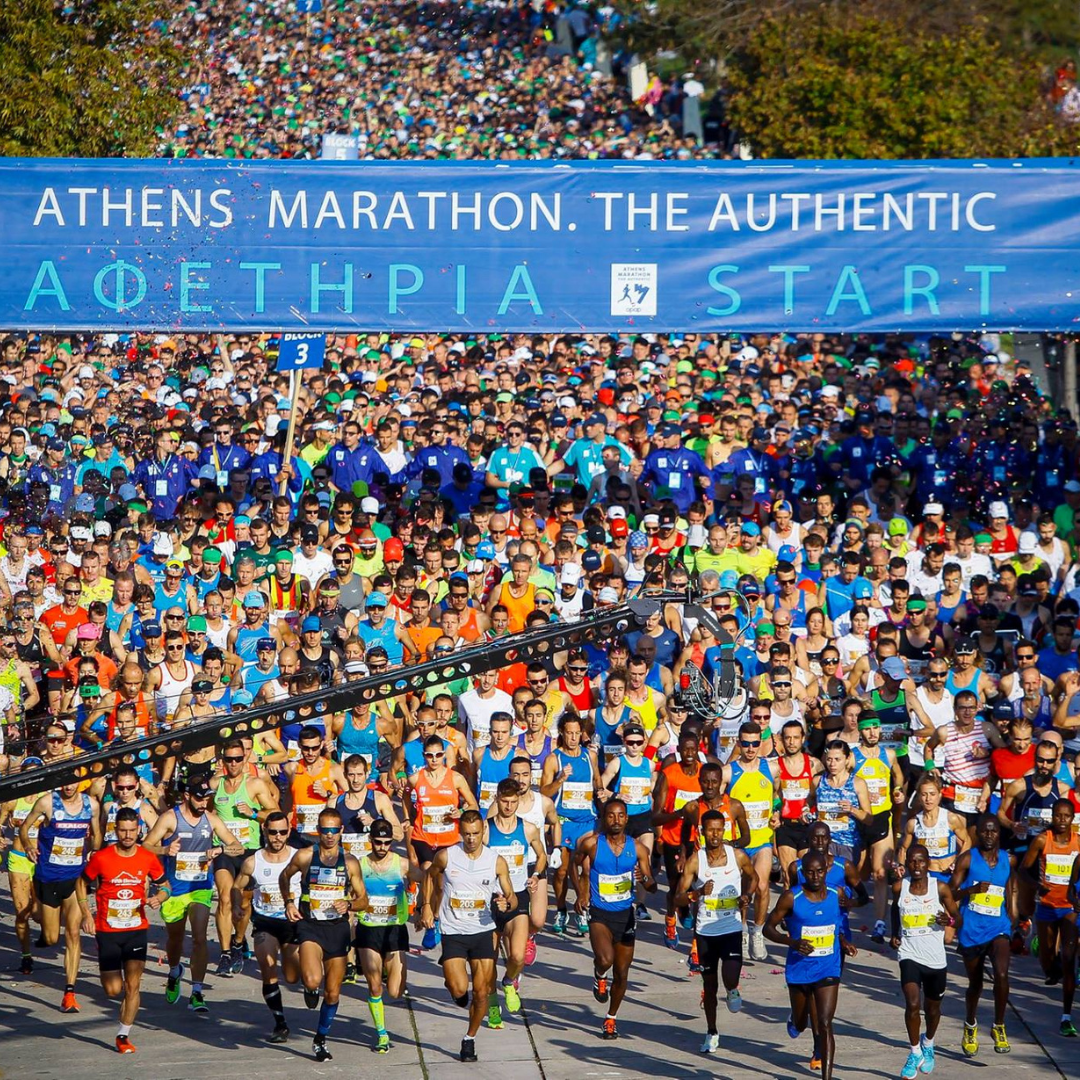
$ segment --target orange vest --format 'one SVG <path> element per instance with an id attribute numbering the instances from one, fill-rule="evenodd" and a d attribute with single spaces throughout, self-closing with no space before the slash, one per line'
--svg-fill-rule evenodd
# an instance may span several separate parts
<path id="1" fill-rule="evenodd" d="M 1055 909 L 1072 908 L 1067 899 L 1068 887 L 1075 862 L 1080 852 L 1080 839 L 1071 831 L 1067 843 L 1061 844 L 1055 842 L 1051 830 L 1044 832 L 1044 848 L 1040 858 L 1040 882 L 1050 890 L 1038 898 L 1039 903 Z"/>
<path id="2" fill-rule="evenodd" d="M 447 847 L 458 843 L 460 839 L 458 821 L 450 816 L 450 812 L 459 806 L 459 795 L 454 782 L 454 772 L 445 767 L 442 779 L 437 783 L 430 780 L 428 771 L 425 767 L 417 773 L 413 781 L 416 810 L 412 838 L 434 847 Z"/>
<path id="3" fill-rule="evenodd" d="M 293 807 L 291 821 L 292 827 L 300 834 L 311 837 L 316 836 L 318 816 L 327 803 L 329 796 L 336 792 L 336 786 L 331 780 L 331 762 L 323 757 L 311 772 L 303 760 L 299 761 L 291 782 L 291 790 Z M 313 785 L 322 780 L 328 792 L 328 796 L 320 796 L 313 791 Z"/>
<path id="4" fill-rule="evenodd" d="M 667 778 L 666 797 L 663 812 L 668 813 L 677 811 L 700 795 L 700 766 L 693 776 L 683 771 L 680 761 L 675 761 L 664 768 L 662 772 Z M 660 836 L 661 842 L 671 845 L 679 845 L 682 841 L 682 820 L 678 819 L 662 826 Z"/>
<path id="5" fill-rule="evenodd" d="M 527 585 L 526 592 L 521 598 L 515 598 L 510 591 L 510 582 L 506 582 L 500 587 L 499 601 L 508 611 L 510 633 L 519 633 L 525 629 L 525 619 L 535 608 L 535 596 L 536 588 L 530 581 Z"/>

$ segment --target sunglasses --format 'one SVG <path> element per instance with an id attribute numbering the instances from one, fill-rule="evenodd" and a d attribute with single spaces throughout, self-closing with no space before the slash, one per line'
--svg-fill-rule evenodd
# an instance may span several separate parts
<path id="1" fill-rule="evenodd" d="M 840 658 L 836 657 L 829 658 L 822 658 L 821 662 L 823 665 L 828 664 L 838 664 Z"/>
<path id="2" fill-rule="evenodd" d="M 290 831 L 287 829 L 267 829 L 265 833 L 269 836 L 288 836 Z"/>
<path id="3" fill-rule="evenodd" d="M 322 743 L 318 744 L 313 744 L 301 745 L 300 748 L 302 752 L 316 752 L 322 750 Z"/>
<path id="4" fill-rule="evenodd" d="M 1035 758 L 1036 764 L 1043 765 L 1052 765 L 1056 764 L 1057 758 Z"/>
<path id="5" fill-rule="evenodd" d="M 636 739 L 632 740 L 624 740 L 624 745 L 628 747 L 639 747 L 645 745 L 644 740 L 640 739 Z"/>
<path id="6" fill-rule="evenodd" d="M 116 791 L 133 791 L 137 789 L 137 785 L 115 785 L 114 783 L 113 788 Z"/>
<path id="7" fill-rule="evenodd" d="M 761 744 L 761 740 L 753 741 L 740 740 L 740 746 L 748 748 L 751 747 L 759 747 Z"/>
<path id="8" fill-rule="evenodd" d="M 230 756 L 226 757 L 223 757 L 222 760 L 227 763 L 239 763 L 243 762 L 244 758 L 243 756 Z"/>
<path id="9" fill-rule="evenodd" d="M 318 831 L 320 835 L 336 835 L 342 833 L 342 827 L 327 827 L 319 826 Z"/>
<path id="10" fill-rule="evenodd" d="M 423 756 L 425 760 L 437 760 L 442 758 L 445 756 L 444 752 L 440 752 L 436 753 L 425 753 Z"/>

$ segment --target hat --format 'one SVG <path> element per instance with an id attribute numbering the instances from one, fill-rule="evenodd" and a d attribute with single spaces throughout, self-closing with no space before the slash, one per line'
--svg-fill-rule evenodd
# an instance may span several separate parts
<path id="1" fill-rule="evenodd" d="M 172 555 L 174 549 L 172 541 L 166 534 L 159 533 L 154 536 L 152 547 L 152 554 L 168 557 Z"/>
<path id="2" fill-rule="evenodd" d="M 589 544 L 604 544 L 606 540 L 606 535 L 604 529 L 598 526 L 590 526 L 586 531 L 586 538 Z"/>
<path id="3" fill-rule="evenodd" d="M 365 609 L 380 608 L 384 608 L 388 606 L 388 601 L 386 595 L 378 591 L 373 591 L 367 596 L 365 604 Z"/>
<path id="4" fill-rule="evenodd" d="M 907 534 L 908 529 L 906 521 L 902 518 L 893 518 L 889 521 L 888 528 L 888 536 L 903 536 Z"/>
<path id="5" fill-rule="evenodd" d="M 319 529 L 313 525 L 305 525 L 300 532 L 300 538 L 302 543 L 317 543 L 319 539 Z"/>
<path id="6" fill-rule="evenodd" d="M 266 605 L 266 598 L 259 590 L 252 590 L 245 595 L 242 605 L 246 608 L 259 608 Z"/>
<path id="7" fill-rule="evenodd" d="M 794 562 L 797 557 L 797 551 L 795 547 L 791 545 L 782 545 L 777 552 L 777 557 L 778 561 Z"/>
<path id="8" fill-rule="evenodd" d="M 88 541 L 92 539 L 93 535 L 92 530 L 82 525 L 75 525 L 70 528 L 69 533 L 71 539 L 78 540 L 84 540 Z"/>
<path id="9" fill-rule="evenodd" d="M 204 632 L 208 629 L 205 617 L 201 615 L 192 615 L 187 621 L 187 630 L 194 632 Z"/>
<path id="10" fill-rule="evenodd" d="M 199 799 L 209 797 L 212 793 L 212 788 L 205 777 L 198 777 L 186 785 L 186 792 L 190 797 Z M 209 680 L 197 680 L 200 682 L 205 682 L 209 683 Z M 196 684 L 192 683 L 192 689 L 194 690 Z M 212 682 L 208 685 L 212 690 Z"/>
<path id="11" fill-rule="evenodd" d="M 973 639 L 969 637 L 959 638 L 955 646 L 955 652 L 958 654 L 973 654 L 977 651 L 977 647 Z"/>
<path id="12" fill-rule="evenodd" d="M 880 666 L 880 671 L 887 677 L 899 681 L 903 681 L 907 676 L 907 672 L 903 660 L 895 655 L 884 660 Z"/>
<path id="13" fill-rule="evenodd" d="M 1013 709 L 1011 703 L 1004 701 L 993 706 L 992 713 L 993 720 L 1012 720 L 1014 717 Z"/>
<path id="14" fill-rule="evenodd" d="M 482 573 L 486 573 L 486 566 L 482 559 L 473 559 L 467 563 L 465 568 L 467 574 Z"/>
<path id="15" fill-rule="evenodd" d="M 402 560 L 404 556 L 404 544 L 399 538 L 391 537 L 385 541 L 383 548 L 383 555 L 384 561 L 395 561 Z"/>
<path id="16" fill-rule="evenodd" d="M 639 530 L 635 530 L 630 533 L 628 543 L 630 548 L 644 548 L 648 546 L 649 542 L 647 534 L 643 531 Z"/>
<path id="17" fill-rule="evenodd" d="M 376 515 L 380 512 L 380 504 L 378 499 L 369 496 L 361 499 L 360 506 L 360 511 L 365 514 Z"/>
<path id="18" fill-rule="evenodd" d="M 931 502 L 924 505 L 923 511 L 925 515 L 934 514 L 944 514 L 944 508 L 941 503 Z"/>
<path id="19" fill-rule="evenodd" d="M 622 731 L 622 736 L 625 741 L 626 736 L 631 735 L 645 738 L 646 734 L 644 727 L 636 723 L 623 724 Z"/>
<path id="20" fill-rule="evenodd" d="M 1018 545 L 1020 554 L 1034 554 L 1037 548 L 1037 541 L 1035 535 L 1029 532 L 1025 532 L 1020 535 Z"/>
<path id="21" fill-rule="evenodd" d="M 572 563 L 567 563 L 562 568 L 560 575 L 560 585 L 577 585 L 580 579 L 580 572 L 577 566 Z"/>
<path id="22" fill-rule="evenodd" d="M 908 600 L 907 607 L 908 611 L 915 612 L 920 612 L 926 610 L 927 606 L 927 600 L 920 595 L 915 595 Z"/>
<path id="23" fill-rule="evenodd" d="M 733 589 L 738 587 L 738 576 L 736 571 L 732 569 L 721 571 L 720 578 L 720 587 L 724 589 Z"/>
<path id="24" fill-rule="evenodd" d="M 991 503 L 989 509 L 989 517 L 992 519 L 1008 519 L 1009 515 L 1008 507 L 1005 502 L 999 500 Z"/>
<path id="25" fill-rule="evenodd" d="M 857 600 L 862 599 L 870 599 L 873 595 L 873 589 L 869 582 L 864 580 L 856 579 L 853 586 L 853 598 Z"/>
<path id="26" fill-rule="evenodd" d="M 490 541 L 482 541 L 477 547 L 476 555 L 479 559 L 486 560 L 494 559 L 496 553 L 495 552 L 494 544 Z"/>
<path id="27" fill-rule="evenodd" d="M 274 555 L 273 561 L 276 563 L 287 562 L 292 563 L 294 560 L 294 555 L 289 549 L 279 549 Z"/>
<path id="28" fill-rule="evenodd" d="M 95 511 L 95 501 L 93 496 L 88 494 L 81 494 L 75 499 L 74 508 L 75 513 L 88 514 L 93 514 Z"/>
<path id="29" fill-rule="evenodd" d="M 582 568 L 587 571 L 592 572 L 600 569 L 603 561 L 599 553 L 593 550 L 586 550 L 582 557 Z"/>
<path id="30" fill-rule="evenodd" d="M 761 536 L 761 531 L 760 526 L 754 522 L 744 522 L 741 527 L 741 532 L 747 535 L 754 536 Z"/>
<path id="31" fill-rule="evenodd" d="M 753 595 L 760 596 L 762 591 L 760 586 L 756 579 L 748 575 L 739 580 L 738 589 L 745 595 Z"/>
<path id="32" fill-rule="evenodd" d="M 619 518 L 611 520 L 610 529 L 610 533 L 613 538 L 626 538 L 629 534 L 629 528 L 625 519 Z"/>
<path id="33" fill-rule="evenodd" d="M 256 651 L 272 651 L 276 652 L 276 645 L 275 640 L 271 637 L 267 636 L 257 640 L 256 645 Z"/>
<path id="34" fill-rule="evenodd" d="M 79 625 L 76 632 L 77 640 L 98 640 L 101 636 L 101 627 L 95 624 L 87 622 Z"/>
<path id="35" fill-rule="evenodd" d="M 211 546 L 204 549 L 203 556 L 203 562 L 211 564 L 217 564 L 222 562 L 223 558 L 223 554 L 219 548 Z"/>
<path id="36" fill-rule="evenodd" d="M 142 634 L 144 638 L 160 637 L 163 633 L 160 625 L 157 621 L 152 621 L 142 624 Z"/>
<path id="37" fill-rule="evenodd" d="M 600 589 L 597 599 L 601 602 L 617 603 L 619 599 L 618 593 L 614 587 L 606 586 Z"/>
<path id="38" fill-rule="evenodd" d="M 233 692 L 231 696 L 231 702 L 233 706 L 249 706 L 253 704 L 253 695 L 248 691 L 242 689 Z"/>
<path id="39" fill-rule="evenodd" d="M 305 633 L 310 632 L 320 632 L 322 628 L 321 623 L 318 617 L 312 615 L 304 618 L 301 624 L 301 632 Z"/>

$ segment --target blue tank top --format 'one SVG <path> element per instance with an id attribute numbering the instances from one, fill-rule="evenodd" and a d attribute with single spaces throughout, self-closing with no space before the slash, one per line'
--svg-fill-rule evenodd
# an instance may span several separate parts
<path id="1" fill-rule="evenodd" d="M 846 861 L 834 855 L 832 862 L 827 871 L 826 882 L 827 887 L 835 889 L 839 896 L 848 895 L 850 891 L 847 886 L 845 874 Z M 841 907 L 841 934 L 844 939 L 850 941 L 852 937 L 850 927 L 849 912 Z M 802 870 L 801 863 L 796 863 L 798 887 L 806 885 Z"/>
<path id="2" fill-rule="evenodd" d="M 978 882 L 986 882 L 990 887 L 986 893 L 971 894 L 961 907 L 963 917 L 957 940 L 961 948 L 983 945 L 1002 935 L 1008 936 L 1011 931 L 1011 921 L 1007 910 L 1005 891 L 1011 871 L 1008 855 L 1003 851 L 999 852 L 996 866 L 991 868 L 977 848 L 971 848 L 968 874 L 961 887 L 966 887 Z"/>
<path id="3" fill-rule="evenodd" d="M 341 763 L 352 754 L 358 754 L 365 758 L 371 766 L 378 758 L 379 737 L 376 717 L 369 707 L 367 723 L 359 728 L 353 723 L 355 710 L 347 710 L 341 731 L 337 737 L 337 749 Z"/>
<path id="4" fill-rule="evenodd" d="M 611 848 L 606 836 L 601 835 L 597 837 L 596 854 L 590 869 L 590 906 L 595 909 L 607 911 L 625 911 L 631 908 L 634 902 L 634 887 L 633 876 L 637 861 L 636 842 L 626 835 L 622 853 L 617 856 Z"/>
<path id="5" fill-rule="evenodd" d="M 965 683 L 961 684 L 956 681 L 954 671 L 950 669 L 946 681 L 946 687 L 954 696 L 960 692 L 966 690 L 975 691 L 980 673 L 979 668 L 974 668 L 970 676 Z"/>
<path id="6" fill-rule="evenodd" d="M 571 772 L 556 795 L 555 808 L 560 817 L 573 821 L 586 821 L 595 820 L 596 816 L 593 791 L 593 779 L 591 759 L 585 751 L 581 751 L 577 757 L 568 756 L 565 751 L 556 749 L 553 753 L 557 762 L 556 774 L 569 765 Z"/>
<path id="7" fill-rule="evenodd" d="M 213 888 L 213 861 L 205 858 L 206 854 L 215 843 L 214 832 L 205 813 L 194 824 L 188 821 L 178 806 L 175 812 L 177 827 L 174 833 L 162 841 L 162 846 L 167 849 L 176 840 L 180 840 L 180 852 L 176 855 L 163 858 L 173 897 Z"/>
<path id="8" fill-rule="evenodd" d="M 208 580 L 201 577 L 201 575 L 197 575 L 192 579 L 196 592 L 197 596 L 200 601 L 204 600 L 208 593 L 217 589 L 220 582 L 221 575 L 219 571 L 212 579 Z"/>
<path id="9" fill-rule="evenodd" d="M 498 828 L 493 814 L 492 819 L 488 822 L 489 838 L 488 844 L 496 854 L 503 857 L 506 862 L 513 890 L 518 893 L 525 888 L 529 873 L 528 858 L 531 850 L 525 834 L 525 823 L 519 816 L 512 831 L 505 832 Z"/>
<path id="10" fill-rule="evenodd" d="M 68 881 L 80 877 L 89 856 L 89 843 L 92 818 L 92 805 L 89 796 L 82 794 L 79 810 L 73 814 L 66 810 L 59 792 L 52 792 L 51 818 L 40 826 L 38 837 L 39 858 L 33 875 L 42 882 Z"/>
<path id="11" fill-rule="evenodd" d="M 163 616 L 165 611 L 172 607 L 181 607 L 186 613 L 188 609 L 186 588 L 182 587 L 174 593 L 167 593 L 164 587 L 164 583 L 159 583 L 156 587 L 155 593 L 154 606 L 159 616 Z"/>
<path id="12" fill-rule="evenodd" d="M 618 726 L 633 719 L 633 710 L 624 705 L 621 714 L 614 723 L 610 723 L 604 718 L 602 707 L 598 707 L 593 710 L 593 717 L 595 736 L 594 740 L 598 754 L 601 769 L 605 769 L 613 756 L 619 756 L 622 752 L 622 743 L 620 738 L 614 734 Z"/>
<path id="13" fill-rule="evenodd" d="M 134 604 L 128 604 L 124 610 L 120 611 L 114 606 L 114 602 L 110 600 L 107 604 L 106 625 L 113 632 L 119 632 L 121 624 L 125 616 L 135 610 Z M 133 624 L 137 620 L 133 618 Z"/>
<path id="14" fill-rule="evenodd" d="M 967 599 L 967 594 L 962 589 L 959 601 L 954 605 L 943 604 L 941 601 L 942 592 L 940 590 L 936 595 L 936 601 L 938 605 L 938 620 L 943 624 L 948 624 L 951 620 L 958 607 L 964 604 Z"/>
<path id="15" fill-rule="evenodd" d="M 787 918 L 788 934 L 795 940 L 809 940 L 813 947 L 813 953 L 807 957 L 794 948 L 788 951 L 785 974 L 788 984 L 808 984 L 827 978 L 839 978 L 841 971 L 841 912 L 837 890 L 827 885 L 824 899 L 820 902 L 811 901 L 800 886 L 793 891 L 794 901 L 792 911 Z"/>
<path id="16" fill-rule="evenodd" d="M 516 745 L 518 750 L 529 756 L 531 764 L 531 781 L 534 786 L 539 785 L 542 775 L 544 763 L 553 750 L 554 743 L 550 736 L 545 736 L 540 751 L 535 754 L 530 753 L 526 746 L 526 736 L 523 732 L 517 738 Z"/>
<path id="17" fill-rule="evenodd" d="M 826 777 L 822 776 L 817 785 L 817 818 L 830 826 L 831 838 L 834 843 L 855 847 L 857 838 L 857 824 L 853 814 L 843 812 L 839 807 L 840 802 L 847 800 L 854 806 L 858 806 L 859 802 L 854 783 L 855 776 L 852 771 L 841 788 L 835 788 L 829 784 Z"/>
<path id="18" fill-rule="evenodd" d="M 387 619 L 380 628 L 376 629 L 366 620 L 357 624 L 356 631 L 359 637 L 365 641 L 367 650 L 377 645 L 385 649 L 391 666 L 402 664 L 403 657 L 403 646 L 396 636 L 397 624 L 393 619 Z"/>
<path id="19" fill-rule="evenodd" d="M 640 814 L 650 811 L 652 804 L 650 788 L 653 773 L 653 763 L 648 759 L 643 757 L 637 764 L 631 762 L 624 756 L 619 761 L 618 771 L 616 775 L 614 789 L 619 798 L 625 801 L 628 814 Z"/>
<path id="20" fill-rule="evenodd" d="M 257 652 L 256 645 L 259 640 L 270 635 L 269 624 L 265 623 L 253 628 L 243 625 L 238 630 L 236 635 L 234 651 L 239 656 L 247 663 L 254 664 L 257 660 Z"/>
<path id="21" fill-rule="evenodd" d="M 485 817 L 494 803 L 496 790 L 499 782 L 509 777 L 509 766 L 515 755 L 512 747 L 500 761 L 491 756 L 490 747 L 485 747 L 477 771 L 477 799 L 481 812 Z"/>

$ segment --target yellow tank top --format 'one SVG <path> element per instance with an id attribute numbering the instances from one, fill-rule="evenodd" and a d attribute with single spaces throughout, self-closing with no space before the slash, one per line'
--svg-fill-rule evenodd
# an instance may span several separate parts
<path id="1" fill-rule="evenodd" d="M 871 811 L 876 814 L 891 810 L 891 770 L 887 761 L 879 757 L 867 757 L 861 749 L 856 749 L 856 758 L 859 763 L 855 775 L 864 780 L 868 789 Z"/>
<path id="2" fill-rule="evenodd" d="M 750 833 L 748 848 L 754 849 L 771 842 L 774 830 L 768 825 L 771 817 L 774 792 L 772 779 L 766 763 L 762 762 L 758 770 L 745 772 L 734 762 L 732 767 L 733 781 L 729 789 L 730 798 L 741 801 L 746 812 Z"/>
<path id="3" fill-rule="evenodd" d="M 626 697 L 626 706 L 637 714 L 646 732 L 651 734 L 657 726 L 659 717 L 656 702 L 656 692 L 650 687 L 646 687 L 647 694 L 644 702 L 636 703 Z"/>

